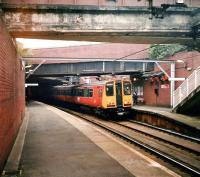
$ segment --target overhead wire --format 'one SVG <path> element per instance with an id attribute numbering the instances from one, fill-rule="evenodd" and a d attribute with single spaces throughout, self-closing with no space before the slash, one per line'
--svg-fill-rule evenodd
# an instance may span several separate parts
<path id="1" fill-rule="evenodd" d="M 116 59 L 113 61 L 122 60 L 120 59 L 125 59 L 127 57 L 132 56 L 147 50 L 153 47 L 151 45 L 150 47 L 140 50 L 130 54 L 124 56 Z M 167 43 L 173 40 L 171 39 L 167 40 L 164 42 Z M 165 45 L 163 44 L 157 44 L 154 46 Z"/>

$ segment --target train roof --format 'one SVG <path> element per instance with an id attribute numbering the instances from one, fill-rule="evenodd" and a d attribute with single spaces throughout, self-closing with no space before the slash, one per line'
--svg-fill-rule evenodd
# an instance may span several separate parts
<path id="1" fill-rule="evenodd" d="M 127 79 L 123 79 L 119 80 L 120 79 L 116 80 L 107 80 L 99 81 L 92 83 L 79 84 L 75 85 L 64 85 L 54 86 L 54 88 L 69 88 L 74 87 L 89 86 L 99 86 L 104 85 L 109 82 L 114 81 L 120 81 L 122 80 L 127 81 L 131 81 Z"/>

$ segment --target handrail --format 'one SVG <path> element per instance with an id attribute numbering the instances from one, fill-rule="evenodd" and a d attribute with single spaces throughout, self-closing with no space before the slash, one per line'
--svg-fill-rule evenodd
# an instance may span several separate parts
<path id="1" fill-rule="evenodd" d="M 174 91 L 173 96 L 173 108 L 174 108 L 178 105 L 191 93 L 199 86 L 200 86 L 200 67 L 197 68 L 197 69 L 193 71 L 193 72 L 179 87 Z"/>

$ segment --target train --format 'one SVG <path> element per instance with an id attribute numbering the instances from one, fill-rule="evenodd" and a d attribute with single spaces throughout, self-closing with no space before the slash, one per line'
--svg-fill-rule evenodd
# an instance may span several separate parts
<path id="1" fill-rule="evenodd" d="M 131 108 L 133 104 L 132 97 L 132 85 L 130 80 L 116 80 L 112 80 L 104 81 L 100 81 L 92 83 L 76 85 L 64 85 L 56 86 L 52 87 L 51 94 L 53 98 L 53 99 L 75 105 L 84 106 L 90 108 L 96 112 L 94 113 L 106 115 L 109 114 L 124 115 L 130 113 Z"/>

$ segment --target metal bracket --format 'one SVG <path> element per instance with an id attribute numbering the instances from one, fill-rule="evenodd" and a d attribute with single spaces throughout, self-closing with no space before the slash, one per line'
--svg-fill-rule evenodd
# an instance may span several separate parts
<path id="1" fill-rule="evenodd" d="M 151 0 L 149 2 L 149 8 L 151 12 L 151 14 L 150 19 L 154 18 L 153 17 L 162 19 L 163 17 L 164 19 L 164 16 L 168 8 L 172 7 L 187 8 L 187 5 L 185 4 L 161 4 L 161 7 L 154 7 L 153 5 L 153 1 Z"/>

